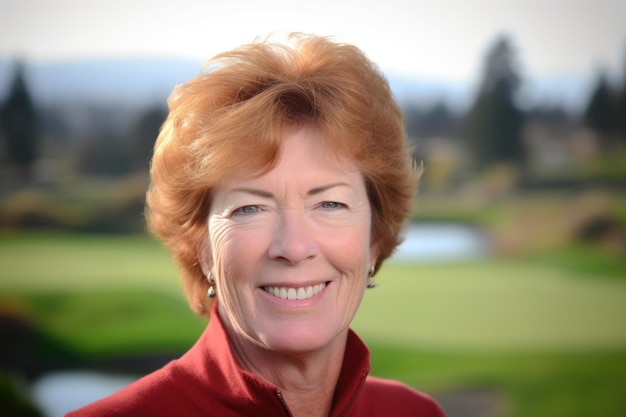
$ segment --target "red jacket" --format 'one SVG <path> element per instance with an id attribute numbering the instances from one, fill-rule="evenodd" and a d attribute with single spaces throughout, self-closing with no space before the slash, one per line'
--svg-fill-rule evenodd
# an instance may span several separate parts
<path id="1" fill-rule="evenodd" d="M 197 343 L 183 356 L 110 396 L 70 413 L 65 417 L 132 416 L 203 416 L 228 417 L 255 416 L 288 417 L 292 415 L 282 397 L 280 389 L 240 367 L 232 354 L 227 335 L 215 309 L 209 324 Z M 445 417 L 439 406 L 429 397 L 398 382 L 367 376 L 370 369 L 369 350 L 354 332 L 350 331 L 330 417 L 353 417 L 383 416 L 404 417 Z"/>

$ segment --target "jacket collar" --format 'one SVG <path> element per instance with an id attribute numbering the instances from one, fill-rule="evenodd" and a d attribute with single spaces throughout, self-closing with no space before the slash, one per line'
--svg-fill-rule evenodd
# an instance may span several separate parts
<path id="1" fill-rule="evenodd" d="M 215 303 L 214 303 L 209 324 L 196 344 L 180 359 L 180 363 L 193 375 L 204 388 L 209 390 L 214 398 L 236 414 L 243 415 L 292 415 L 283 400 L 279 388 L 269 383 L 258 376 L 241 368 L 234 356 L 226 331 L 220 319 Z M 353 331 L 349 330 L 348 338 L 341 371 L 335 392 L 331 416 L 342 416 L 346 414 L 356 399 L 370 370 L 370 354 L 366 346 Z"/>

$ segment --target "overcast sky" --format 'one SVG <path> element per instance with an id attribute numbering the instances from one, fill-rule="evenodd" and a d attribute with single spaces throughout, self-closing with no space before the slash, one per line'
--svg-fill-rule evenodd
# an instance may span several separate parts
<path id="1" fill-rule="evenodd" d="M 517 47 L 523 71 L 528 76 L 556 76 L 562 74 L 589 74 L 602 67 L 613 73 L 620 73 L 626 60 L 626 0 L 456 0 L 346 0 L 318 0 L 308 1 L 286 0 L 175 0 L 171 1 L 145 0 L 0 0 L 0 56 L 42 60 L 85 59 L 136 56 L 190 58 L 204 60 L 217 53 L 273 32 L 300 31 L 332 36 L 360 47 L 385 70 L 417 76 L 433 77 L 459 82 L 472 81 L 477 77 L 485 50 L 499 33 L 509 33 Z"/>

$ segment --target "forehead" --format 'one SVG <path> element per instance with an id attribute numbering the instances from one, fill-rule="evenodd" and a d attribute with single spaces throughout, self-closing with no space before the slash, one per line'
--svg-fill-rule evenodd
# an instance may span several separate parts
<path id="1" fill-rule="evenodd" d="M 260 179 L 269 176 L 283 176 L 287 179 L 294 179 L 319 176 L 356 177 L 363 180 L 356 163 L 344 153 L 337 150 L 324 134 L 316 128 L 306 126 L 304 127 L 287 129 L 283 132 L 279 151 L 274 160 L 261 166 L 253 160 L 248 164 L 241 166 L 226 179 L 225 183 L 236 181 Z"/>

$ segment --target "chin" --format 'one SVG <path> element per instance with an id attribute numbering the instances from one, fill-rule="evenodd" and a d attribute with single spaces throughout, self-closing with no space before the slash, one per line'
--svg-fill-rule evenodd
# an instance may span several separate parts
<path id="1" fill-rule="evenodd" d="M 279 352 L 290 353 L 307 353 L 322 350 L 330 346 L 346 334 L 346 330 L 338 332 L 334 329 L 325 328 L 318 323 L 290 323 L 275 328 L 258 336 L 266 348 Z"/>

